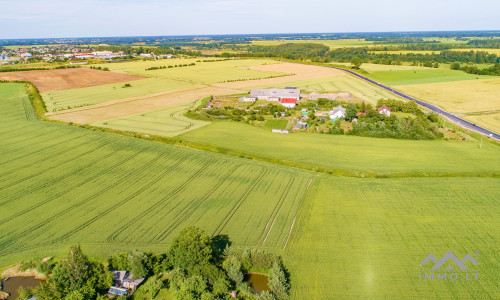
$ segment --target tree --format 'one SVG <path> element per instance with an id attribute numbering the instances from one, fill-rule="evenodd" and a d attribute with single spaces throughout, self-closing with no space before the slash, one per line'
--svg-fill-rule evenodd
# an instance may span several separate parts
<path id="1" fill-rule="evenodd" d="M 150 293 L 151 299 L 153 299 L 156 294 L 160 291 L 160 289 L 164 287 L 163 282 L 157 276 L 153 276 L 145 283 L 144 288 L 144 289 Z"/>
<path id="2" fill-rule="evenodd" d="M 289 295 L 289 291 L 290 287 L 287 280 L 285 273 L 279 261 L 274 263 L 270 273 L 269 286 L 275 297 L 279 300 L 283 299 L 287 299 Z"/>
<path id="3" fill-rule="evenodd" d="M 354 67 L 355 69 L 359 69 L 363 62 L 363 60 L 357 56 L 356 56 L 352 58 L 351 63 Z"/>
<path id="4" fill-rule="evenodd" d="M 459 70 L 461 69 L 460 64 L 461 63 L 455 62 L 451 64 L 450 67 L 451 70 Z"/>
<path id="5" fill-rule="evenodd" d="M 349 103 L 346 109 L 345 119 L 349 121 L 352 121 L 355 117 L 356 119 L 357 113 L 357 108 L 355 104 L 353 103 Z"/>
<path id="6" fill-rule="evenodd" d="M 136 279 L 145 277 L 148 273 L 148 271 L 146 267 L 147 257 L 145 254 L 139 251 L 132 251 L 128 256 L 128 265 L 130 272 L 133 276 L 133 279 Z"/>
<path id="7" fill-rule="evenodd" d="M 189 268 L 198 265 L 208 264 L 212 257 L 211 239 L 201 228 L 194 226 L 190 226 L 181 231 L 178 237 L 173 242 L 170 248 L 169 253 L 172 258 L 174 267 Z"/>
<path id="8" fill-rule="evenodd" d="M 237 258 L 233 256 L 234 257 L 230 257 L 224 261 L 223 266 L 229 278 L 238 285 L 242 283 L 244 278 L 243 274 L 241 271 L 241 263 Z"/>

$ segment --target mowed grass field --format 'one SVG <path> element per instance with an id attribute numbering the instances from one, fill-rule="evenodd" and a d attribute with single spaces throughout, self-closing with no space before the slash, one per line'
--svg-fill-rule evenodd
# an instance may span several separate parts
<path id="1" fill-rule="evenodd" d="M 2 266 L 32 257 L 52 256 L 64 252 L 68 245 L 79 243 L 90 255 L 103 256 L 116 252 L 136 249 L 164 251 L 181 229 L 189 225 L 199 225 L 212 235 L 227 234 L 234 244 L 274 249 L 283 247 L 300 204 L 313 177 L 313 173 L 239 159 L 212 153 L 148 142 L 132 138 L 36 120 L 22 84 L 0 84 L 0 116 L 4 125 L 0 129 L 0 228 L 0 262 Z"/>
<path id="2" fill-rule="evenodd" d="M 47 107 L 47 111 L 52 112 L 65 109 L 96 104 L 119 99 L 138 97 L 156 94 L 164 92 L 189 88 L 195 86 L 195 84 L 188 82 L 168 79 L 149 78 L 145 79 L 137 80 L 127 82 L 101 85 L 92 87 L 54 91 L 43 93 L 42 96 Z M 131 87 L 124 88 L 125 83 L 129 83 Z"/>
<path id="3" fill-rule="evenodd" d="M 215 62 L 197 62 L 198 59 L 164 59 L 155 61 L 130 62 L 113 64 L 101 64 L 100 67 L 107 67 L 111 70 L 118 71 L 141 76 L 185 81 L 195 84 L 212 84 L 230 81 L 258 79 L 274 76 L 286 75 L 285 73 L 269 72 L 250 69 L 249 67 L 258 65 L 274 63 L 270 60 L 247 59 L 229 60 L 223 60 Z M 191 66 L 145 71 L 146 68 L 181 64 L 189 64 L 194 63 L 197 65 Z"/>
<path id="4" fill-rule="evenodd" d="M 184 116 L 184 113 L 188 110 L 200 105 L 200 101 L 194 101 L 196 102 L 177 105 L 161 109 L 109 120 L 90 124 L 92 125 L 100 127 L 116 129 L 123 131 L 128 131 L 165 136 L 174 136 L 202 127 L 211 123 L 207 122 L 191 119 Z"/>
<path id="5" fill-rule="evenodd" d="M 500 227 L 497 220 L 500 213 L 500 182 L 498 178 L 444 178 L 360 179 L 326 176 L 312 184 L 305 203 L 295 223 L 294 232 L 285 252 L 285 262 L 292 275 L 292 299 L 498 299 L 500 295 L 498 280 L 500 273 L 500 260 L 498 254 L 498 242 L 500 235 Z M 479 262 L 478 267 L 466 262 L 469 269 L 479 270 L 479 281 L 454 280 L 419 280 L 419 270 L 431 268 L 432 262 L 423 267 L 419 264 L 431 253 L 438 259 L 451 250 L 460 260 L 469 253 Z"/>
<path id="6" fill-rule="evenodd" d="M 311 92 L 315 91 L 320 92 L 348 92 L 358 98 L 366 101 L 375 105 L 379 99 L 399 99 L 397 96 L 355 77 L 346 74 L 346 75 L 337 76 L 314 79 L 291 81 L 284 83 L 269 85 L 264 85 L 253 88 L 275 88 L 273 87 L 282 88 L 292 86 L 302 90 L 305 92 Z"/>
<path id="7" fill-rule="evenodd" d="M 500 172 L 500 147 L 496 144 L 484 144 L 481 150 L 477 142 L 427 141 L 415 141 L 388 139 L 381 139 L 351 136 L 341 136 L 300 133 L 286 135 L 282 134 L 274 134 L 262 128 L 234 122 L 215 122 L 209 125 L 189 132 L 181 136 L 183 140 L 197 142 L 235 150 L 243 153 L 278 159 L 298 165 L 304 164 L 337 170 L 356 171 L 361 175 L 365 171 L 385 173 L 389 172 L 402 173 L 414 172 L 423 175 L 441 174 L 454 176 L 462 174 L 483 174 Z"/>

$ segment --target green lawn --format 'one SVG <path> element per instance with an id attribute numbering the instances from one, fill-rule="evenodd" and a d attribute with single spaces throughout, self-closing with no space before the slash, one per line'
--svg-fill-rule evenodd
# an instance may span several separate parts
<path id="1" fill-rule="evenodd" d="M 268 119 L 270 120 L 266 120 L 263 124 L 263 127 L 270 130 L 275 129 L 286 129 L 287 123 L 288 125 L 288 120 L 272 119 Z"/>
<path id="2" fill-rule="evenodd" d="M 500 147 L 496 144 L 483 144 L 483 148 L 479 149 L 477 142 L 425 141 L 415 141 L 347 136 L 340 136 L 303 133 L 297 133 L 286 135 L 278 135 L 250 125 L 233 122 L 215 122 L 181 136 L 185 140 L 209 144 L 234 150 L 244 153 L 282 160 L 298 166 L 306 164 L 337 170 L 384 172 L 415 172 L 428 175 L 434 173 L 464 174 L 490 172 L 500 173 Z"/>

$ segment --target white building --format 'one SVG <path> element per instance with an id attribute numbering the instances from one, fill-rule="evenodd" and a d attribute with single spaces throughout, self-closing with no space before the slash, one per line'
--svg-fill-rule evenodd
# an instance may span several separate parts
<path id="1" fill-rule="evenodd" d="M 297 100 L 301 99 L 300 98 L 300 90 L 298 89 L 293 88 L 279 89 L 274 88 L 272 89 L 252 89 L 250 92 L 250 97 L 255 97 L 260 100 L 277 101 L 279 100 L 277 99 L 289 98 L 293 98 Z"/>
<path id="2" fill-rule="evenodd" d="M 258 99 L 254 97 L 247 97 L 243 96 L 245 97 L 240 97 L 239 100 L 241 102 L 254 102 Z"/>
<path id="3" fill-rule="evenodd" d="M 333 110 L 328 113 L 330 118 L 331 119 L 333 120 L 341 118 L 345 118 L 345 115 L 346 109 L 342 107 L 340 105 L 334 108 L 333 109 Z"/>
<path id="4" fill-rule="evenodd" d="M 383 114 L 387 116 L 390 116 L 391 112 L 391 111 L 387 106 L 383 106 L 378 109 L 379 114 Z"/>

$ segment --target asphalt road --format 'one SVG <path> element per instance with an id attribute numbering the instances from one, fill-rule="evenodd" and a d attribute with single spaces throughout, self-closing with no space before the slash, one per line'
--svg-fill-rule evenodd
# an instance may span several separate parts
<path id="1" fill-rule="evenodd" d="M 500 134 L 496 133 L 492 131 L 479 126 L 473 123 L 458 117 L 452 114 L 447 112 L 440 108 L 436 106 L 414 98 L 391 88 L 368 78 L 357 73 L 346 69 L 335 67 L 329 67 L 331 68 L 338 69 L 349 73 L 355 76 L 364 80 L 380 87 L 388 91 L 406 99 L 415 101 L 416 103 L 429 109 L 443 116 L 444 116 L 452 122 L 462 127 L 479 133 L 495 139 L 500 141 Z"/>

